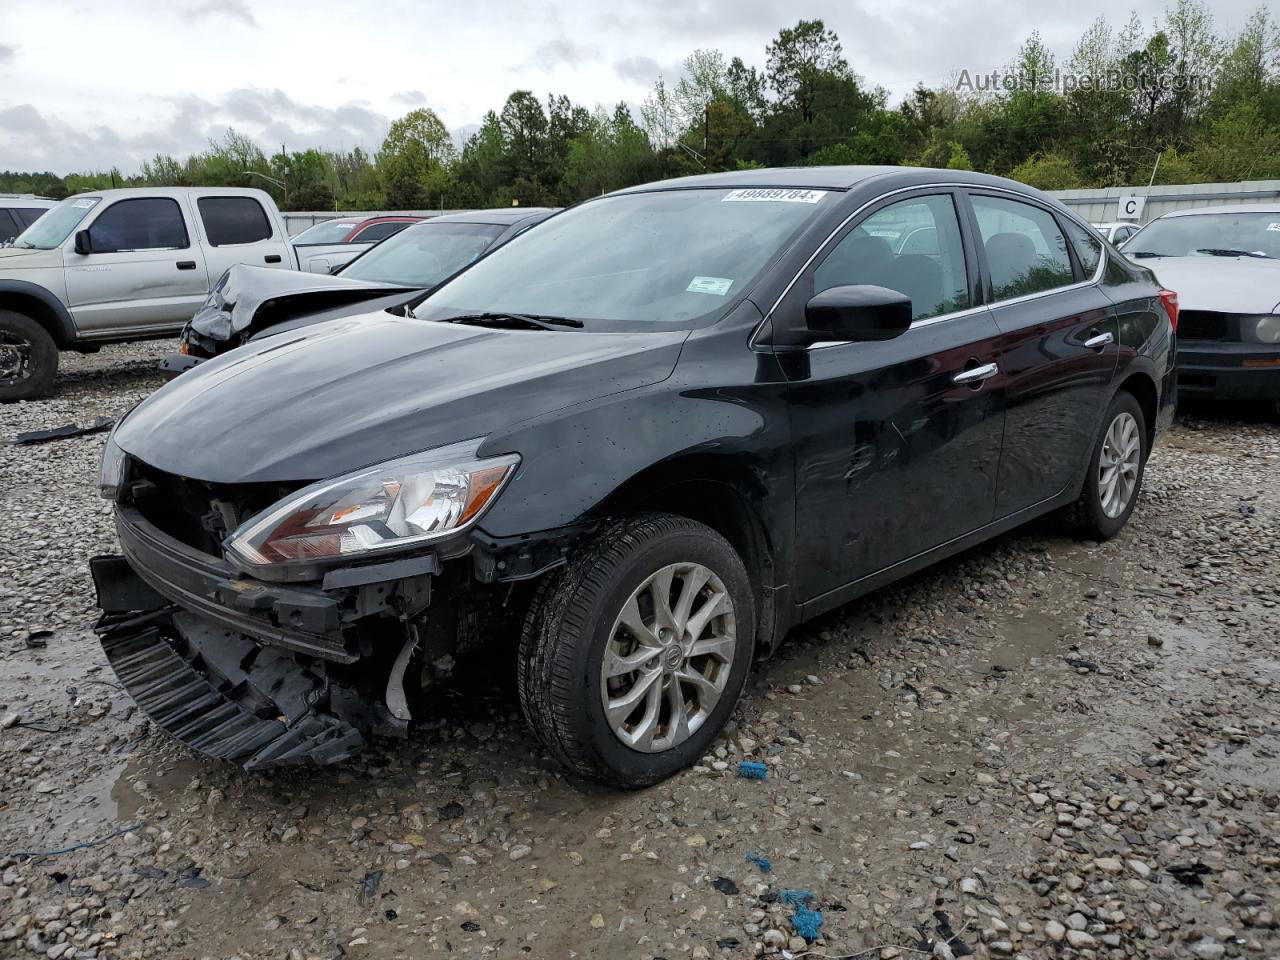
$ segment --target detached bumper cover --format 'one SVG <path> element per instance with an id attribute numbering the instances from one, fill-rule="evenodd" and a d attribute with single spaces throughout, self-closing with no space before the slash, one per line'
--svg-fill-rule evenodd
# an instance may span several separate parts
<path id="1" fill-rule="evenodd" d="M 190 369 L 203 362 L 204 358 L 186 354 L 176 353 L 165 356 L 158 364 L 158 368 L 166 381 L 171 380 Z"/>
<path id="2" fill-rule="evenodd" d="M 1178 391 L 1184 395 L 1250 400 L 1280 399 L 1280 346 L 1238 342 L 1181 340 L 1178 349 Z"/>

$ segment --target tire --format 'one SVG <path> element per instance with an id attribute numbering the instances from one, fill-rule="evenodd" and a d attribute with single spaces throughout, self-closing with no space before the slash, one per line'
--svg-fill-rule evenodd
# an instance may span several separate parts
<path id="1" fill-rule="evenodd" d="M 564 567 L 543 579 L 526 618 L 520 642 L 517 679 L 521 704 L 529 725 L 551 754 L 570 771 L 631 790 L 659 782 L 700 759 L 722 728 L 738 700 L 751 664 L 755 641 L 756 603 L 745 566 L 730 544 L 711 528 L 686 518 L 651 513 L 615 523 L 576 550 Z M 603 697 L 613 697 L 621 714 L 626 696 L 643 688 L 650 692 L 636 701 L 636 713 L 626 734 L 637 742 L 625 743 L 607 714 Z M 658 626 L 664 615 L 681 616 L 681 593 L 706 570 L 712 577 L 695 591 L 680 634 Z M 632 673 L 603 677 L 606 649 L 612 654 L 641 659 L 651 649 L 654 653 Z M 731 633 L 735 639 L 715 656 L 697 656 L 675 664 L 694 641 L 703 640 L 697 649 L 722 642 Z M 649 642 L 621 622 L 623 609 L 636 599 L 634 610 Z M 659 615 L 656 598 L 669 570 L 668 609 Z M 699 628 L 697 615 L 714 598 L 718 612 Z M 676 699 L 686 706 L 687 732 L 676 721 Z M 731 607 L 726 615 L 721 590 Z M 707 689 L 719 685 L 718 697 Z"/>
<path id="2" fill-rule="evenodd" d="M 1104 541 L 1113 537 L 1125 526 L 1139 498 L 1149 449 L 1147 427 L 1142 407 L 1132 394 L 1122 390 L 1113 399 L 1103 419 L 1102 427 L 1090 456 L 1088 471 L 1080 497 L 1064 511 L 1064 517 L 1072 531 L 1080 538 Z M 1137 459 L 1131 474 L 1132 486 L 1122 508 L 1117 512 L 1104 501 L 1101 468 L 1105 450 L 1110 457 L 1114 428 L 1119 424 L 1124 425 L 1128 417 L 1136 429 Z"/>
<path id="3" fill-rule="evenodd" d="M 0 402 L 10 402 L 47 396 L 51 392 L 58 365 L 58 349 L 52 338 L 42 326 L 28 316 L 8 310 L 0 310 Z"/>

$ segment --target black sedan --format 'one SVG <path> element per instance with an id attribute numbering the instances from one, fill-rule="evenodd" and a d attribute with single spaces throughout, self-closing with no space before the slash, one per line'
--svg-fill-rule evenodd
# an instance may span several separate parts
<path id="1" fill-rule="evenodd" d="M 835 167 L 732 172 L 644 185 L 582 203 L 507 244 L 440 286 L 407 316 L 384 312 L 336 319 L 250 345 L 207 363 L 146 399 L 117 425 L 104 452 L 100 488 L 113 502 L 122 556 L 95 559 L 103 646 L 121 681 L 158 724 L 202 751 L 256 768 L 349 757 L 370 733 L 403 733 L 458 657 L 481 653 L 516 673 L 523 711 L 550 754 L 572 770 L 630 788 L 658 781 L 702 757 L 733 709 L 753 659 L 773 652 L 791 628 L 869 591 L 1053 510 L 1093 541 L 1117 535 L 1138 503 L 1145 461 L 1173 399 L 1175 298 L 1049 196 L 1005 179 L 947 170 Z"/>

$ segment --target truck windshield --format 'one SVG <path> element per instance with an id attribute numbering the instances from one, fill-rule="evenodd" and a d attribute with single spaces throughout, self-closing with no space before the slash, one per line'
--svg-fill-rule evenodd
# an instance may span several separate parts
<path id="1" fill-rule="evenodd" d="M 18 236 L 14 241 L 14 246 L 32 249 L 53 249 L 60 246 L 77 226 L 100 201 L 99 197 L 73 197 L 65 200 L 50 210 Z"/>
<path id="2" fill-rule="evenodd" d="M 303 231 L 291 239 L 292 243 L 301 245 L 312 244 L 327 244 L 344 242 L 357 225 L 357 221 L 327 221 L 315 225 Z"/>
<path id="3" fill-rule="evenodd" d="M 1156 219 L 1122 245 L 1128 257 L 1242 256 L 1280 258 L 1280 211 L 1239 213 L 1193 214 Z"/>
<path id="4" fill-rule="evenodd" d="M 394 283 L 412 287 L 428 287 L 433 286 L 479 257 L 506 228 L 502 225 L 449 222 L 426 222 L 404 230 L 374 247 L 338 272 L 343 278 Z"/>
<path id="5" fill-rule="evenodd" d="M 828 191 L 803 189 L 683 189 L 613 195 L 587 202 L 556 216 L 498 248 L 424 299 L 413 311 L 420 318 L 446 320 L 458 314 L 518 314 L 575 318 L 601 328 L 651 321 L 681 326 L 719 316 L 748 289 L 756 276 L 829 201 Z"/>

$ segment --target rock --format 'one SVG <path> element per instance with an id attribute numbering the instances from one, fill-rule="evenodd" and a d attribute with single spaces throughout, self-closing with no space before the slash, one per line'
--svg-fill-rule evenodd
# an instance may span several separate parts
<path id="1" fill-rule="evenodd" d="M 1108 874 L 1117 874 L 1122 872 L 1124 868 L 1123 864 L 1118 858 L 1108 857 L 1095 859 L 1093 863 L 1094 868 Z"/>
<path id="2" fill-rule="evenodd" d="M 1066 929 L 1063 924 L 1055 920 L 1048 920 L 1044 927 L 1045 938 L 1055 943 L 1063 940 L 1066 934 Z"/>
<path id="3" fill-rule="evenodd" d="M 1224 945 L 1208 938 L 1205 938 L 1192 945 L 1191 952 L 1201 960 L 1218 960 L 1223 957 L 1225 953 L 1225 949 Z"/>
<path id="4" fill-rule="evenodd" d="M 1089 949 L 1095 947 L 1097 943 L 1096 939 L 1088 933 L 1082 930 L 1071 929 L 1066 932 L 1066 938 L 1068 943 L 1073 947 L 1077 949 Z"/>
<path id="5" fill-rule="evenodd" d="M 529 856 L 532 852 L 532 848 L 528 845 L 524 844 L 516 844 L 511 847 L 508 853 L 510 860 L 517 861 Z"/>
<path id="6" fill-rule="evenodd" d="M 603 928 L 604 924 L 604 919 L 602 913 L 594 913 L 590 920 L 590 927 L 597 929 Z"/>
<path id="7" fill-rule="evenodd" d="M 765 931 L 762 938 L 765 946 L 777 950 L 788 944 L 788 937 L 781 931 L 775 928 L 772 928 Z"/>
<path id="8" fill-rule="evenodd" d="M 1127 862 L 1128 867 L 1140 878 L 1145 880 L 1150 877 L 1152 872 L 1150 867 L 1142 861 L 1135 859 L 1129 859 Z"/>

